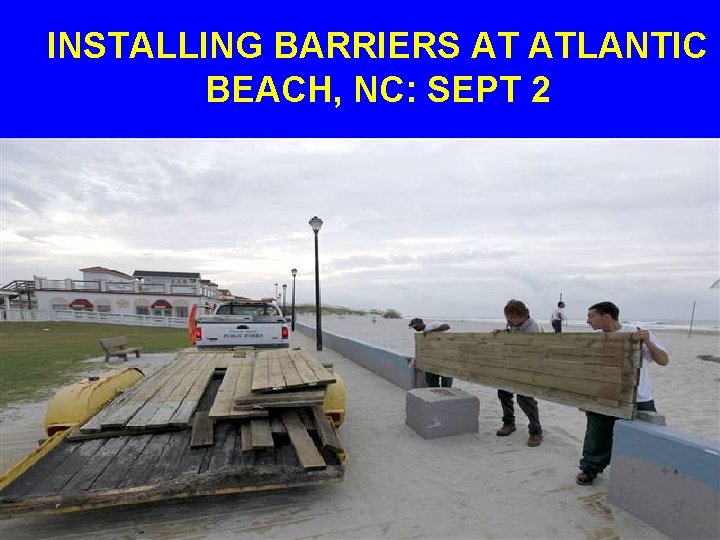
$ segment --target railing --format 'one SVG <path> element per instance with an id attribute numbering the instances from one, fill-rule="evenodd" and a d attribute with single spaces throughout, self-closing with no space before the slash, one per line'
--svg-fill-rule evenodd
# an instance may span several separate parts
<path id="1" fill-rule="evenodd" d="M 72 283 L 73 290 L 94 291 L 99 291 L 101 290 L 99 281 L 86 281 L 74 280 Z"/>
<path id="2" fill-rule="evenodd" d="M 37 283 L 36 289 L 68 290 L 72 290 L 72 283 L 65 280 L 56 280 L 40 279 L 38 285 Z"/>
<path id="3" fill-rule="evenodd" d="M 52 280 L 39 278 L 34 282 L 24 282 L 36 290 L 82 291 L 151 294 L 161 294 L 201 296 L 212 299 L 216 299 L 216 292 L 198 285 L 178 285 L 158 283 L 154 284 L 131 282 L 117 282 L 90 280 Z"/>
<path id="4" fill-rule="evenodd" d="M 52 311 L 48 310 L 9 309 L 0 311 L 0 321 L 16 322 L 27 321 L 66 321 L 144 326 L 187 328 L 187 318 L 179 317 L 163 317 L 148 315 L 141 315 L 87 311 L 64 310 Z"/>
<path id="5" fill-rule="evenodd" d="M 149 284 L 140 284 L 139 287 L 140 292 L 147 293 L 156 293 L 165 294 L 166 290 L 165 285 L 161 284 L 155 284 L 157 285 Z"/>
<path id="6" fill-rule="evenodd" d="M 136 292 L 136 283 L 128 282 L 107 282 L 107 292 Z"/>

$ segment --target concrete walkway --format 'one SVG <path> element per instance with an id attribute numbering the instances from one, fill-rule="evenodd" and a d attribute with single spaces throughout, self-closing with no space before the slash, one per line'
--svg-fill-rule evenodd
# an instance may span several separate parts
<path id="1" fill-rule="evenodd" d="M 574 482 L 577 445 L 549 435 L 541 448 L 529 449 L 520 438 L 495 438 L 494 427 L 481 428 L 480 433 L 424 441 L 405 425 L 405 391 L 364 369 L 331 350 L 315 351 L 315 342 L 296 331 L 291 343 L 315 354 L 322 362 L 331 362 L 344 379 L 347 390 L 347 418 L 339 433 L 351 457 L 343 483 L 270 492 L 178 500 L 138 506 L 94 510 L 66 515 L 18 517 L 0 522 L 0 538 L 16 539 L 61 538 L 533 538 L 589 538 L 595 540 L 618 538 L 665 538 L 661 533 L 626 513 L 606 505 L 602 488 L 578 487 Z"/>

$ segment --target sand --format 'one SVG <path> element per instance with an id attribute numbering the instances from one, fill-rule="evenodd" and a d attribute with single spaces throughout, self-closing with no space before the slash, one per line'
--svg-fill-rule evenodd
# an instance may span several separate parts
<path id="1" fill-rule="evenodd" d="M 406 392 L 327 349 L 317 355 L 324 361 L 332 361 L 346 380 L 348 419 L 339 432 L 351 458 L 341 484 L 272 492 L 175 501 L 54 516 L 26 516 L 0 521 L 0 537 L 5 538 L 495 538 L 666 538 L 660 532 L 625 512 L 606 503 L 607 472 L 593 486 L 581 487 L 574 483 L 584 430 L 584 415 L 571 407 L 540 401 L 540 416 L 546 434 L 542 447 L 527 448 L 523 412 L 517 411 L 519 428 L 511 437 L 499 438 L 494 433 L 500 425 L 500 408 L 494 389 L 458 381 L 457 386 L 480 397 L 480 433 L 425 441 L 404 424 Z M 698 360 L 697 354 L 720 354 L 717 334 L 688 336 L 678 333 L 658 332 L 671 354 L 671 365 L 650 367 L 656 402 L 670 426 L 719 441 L 720 435 L 720 364 Z M 314 351 L 314 342 L 296 333 L 292 344 Z M 34 423 L 40 406 L 28 405 L 24 425 Z M 18 420 L 8 420 L 5 413 L 1 431 Z M 3 435 L 3 452 L 8 439 Z"/>

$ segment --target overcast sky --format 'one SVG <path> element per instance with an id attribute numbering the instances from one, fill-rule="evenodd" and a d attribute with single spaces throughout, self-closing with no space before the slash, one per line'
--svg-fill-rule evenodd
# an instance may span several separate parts
<path id="1" fill-rule="evenodd" d="M 719 290 L 708 288 L 719 276 L 719 141 L 697 140 L 200 140 L 2 140 L 1 284 L 38 275 L 52 279 L 81 278 L 80 267 L 102 266 L 131 274 L 136 270 L 194 271 L 239 295 L 253 297 L 273 296 L 275 283 L 287 283 L 290 303 L 291 268 L 297 267 L 297 302 L 314 302 L 314 238 L 307 221 L 316 214 L 325 221 L 319 236 L 322 303 L 360 308 L 396 309 L 406 316 L 502 317 L 503 306 L 510 297 L 525 300 L 534 316 L 545 322 L 562 291 L 570 318 L 584 318 L 588 304 L 605 299 L 617 302 L 624 317 L 656 320 L 689 318 L 694 299 L 700 301 L 696 318 L 717 319 Z"/>

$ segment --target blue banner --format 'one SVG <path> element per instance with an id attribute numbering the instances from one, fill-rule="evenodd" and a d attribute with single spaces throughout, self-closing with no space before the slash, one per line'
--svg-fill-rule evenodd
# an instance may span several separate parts
<path id="1" fill-rule="evenodd" d="M 264 3 L 79 2 L 56 4 L 4 3 L 2 29 L 2 137 L 718 137 L 719 4 L 677 3 L 670 8 L 656 2 L 450 3 L 427 5 L 416 3 Z"/>

